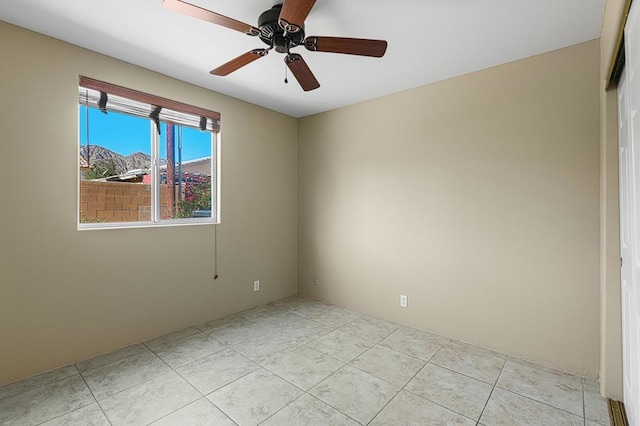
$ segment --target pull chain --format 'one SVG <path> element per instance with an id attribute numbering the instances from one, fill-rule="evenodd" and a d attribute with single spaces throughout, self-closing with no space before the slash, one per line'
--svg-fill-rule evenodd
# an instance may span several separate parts
<path id="1" fill-rule="evenodd" d="M 287 71 L 287 66 L 285 63 L 285 76 L 284 83 L 287 84 L 288 84 Z"/>

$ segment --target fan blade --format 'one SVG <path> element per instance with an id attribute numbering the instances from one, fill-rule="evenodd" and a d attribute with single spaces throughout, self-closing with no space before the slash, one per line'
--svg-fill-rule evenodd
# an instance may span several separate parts
<path id="1" fill-rule="evenodd" d="M 225 76 L 258 59 L 268 54 L 268 49 L 254 49 L 226 63 L 211 71 L 210 73 L 217 76 Z"/>
<path id="2" fill-rule="evenodd" d="M 285 0 L 282 7 L 279 17 L 279 25 L 285 30 L 290 33 L 295 33 L 301 30 L 305 21 L 316 1 L 317 0 Z"/>
<path id="3" fill-rule="evenodd" d="M 182 0 L 163 0 L 163 6 L 168 9 L 173 11 L 179 13 L 200 19 L 205 21 L 239 31 L 252 36 L 256 36 L 260 34 L 260 30 L 250 25 L 216 13 L 192 4 Z"/>
<path id="4" fill-rule="evenodd" d="M 311 51 L 316 51 L 355 55 L 375 57 L 381 57 L 385 54 L 387 47 L 387 42 L 383 40 L 376 40 L 352 38 L 330 37 L 319 37 L 313 36 L 305 39 L 304 44 L 307 49 Z"/>
<path id="5" fill-rule="evenodd" d="M 321 86 L 320 85 L 304 60 L 301 55 L 293 53 L 285 57 L 285 62 L 305 92 L 316 89 Z"/>

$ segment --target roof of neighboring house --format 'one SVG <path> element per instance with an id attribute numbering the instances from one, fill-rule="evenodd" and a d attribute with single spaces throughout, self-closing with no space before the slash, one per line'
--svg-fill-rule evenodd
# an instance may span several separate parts
<path id="1" fill-rule="evenodd" d="M 211 161 L 211 157 L 209 155 L 208 157 L 204 157 L 185 161 L 181 162 L 183 167 L 185 166 L 194 165 Z M 163 170 L 167 168 L 167 164 L 160 165 L 160 169 Z"/>
<path id="2" fill-rule="evenodd" d="M 135 173 L 137 174 L 128 173 L 107 177 L 98 181 L 103 181 L 118 182 L 143 182 L 144 176 L 149 174 L 146 171 L 141 173 Z"/>
<path id="3" fill-rule="evenodd" d="M 92 181 L 97 182 L 128 182 L 130 183 L 143 182 L 144 176 L 149 174 L 149 170 L 139 169 L 135 169 L 122 174 L 96 179 L 92 179 Z"/>

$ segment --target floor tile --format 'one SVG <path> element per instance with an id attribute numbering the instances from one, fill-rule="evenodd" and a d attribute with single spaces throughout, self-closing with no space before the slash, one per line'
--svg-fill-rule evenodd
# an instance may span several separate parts
<path id="1" fill-rule="evenodd" d="M 409 382 L 405 389 L 473 420 L 478 420 L 492 391 L 493 386 L 480 381 L 429 363 Z"/>
<path id="2" fill-rule="evenodd" d="M 306 391 L 342 367 L 344 362 L 337 360 L 312 349 L 305 347 L 299 349 L 276 360 L 265 364 L 264 367 L 286 380 L 300 388 Z"/>
<path id="3" fill-rule="evenodd" d="M 444 345 L 436 354 L 430 362 L 449 369 L 494 385 L 506 360 L 506 356 L 486 349 L 452 340 Z"/>
<path id="4" fill-rule="evenodd" d="M 300 317 L 292 323 L 279 325 L 270 327 L 259 335 L 244 341 L 233 346 L 233 349 L 255 362 L 262 365 L 275 360 L 294 351 L 304 345 L 315 340 L 324 335 L 328 332 L 327 327 L 312 321 Z"/>
<path id="5" fill-rule="evenodd" d="M 243 317 L 249 317 L 258 313 L 271 312 L 284 309 L 278 305 L 266 303 L 246 309 L 242 311 L 237 314 Z"/>
<path id="6" fill-rule="evenodd" d="M 290 296 L 270 302 L 270 304 L 279 306 L 285 308 L 287 308 L 289 305 L 298 301 L 307 300 L 313 300 L 309 297 L 304 295 L 299 294 L 295 294 Z"/>
<path id="7" fill-rule="evenodd" d="M 219 327 L 214 328 L 207 331 L 206 334 L 225 345 L 229 346 L 238 344 L 248 340 L 251 340 L 262 337 L 267 333 L 271 331 L 267 326 L 258 323 L 252 322 L 242 318 L 242 319 L 228 323 Z"/>
<path id="8" fill-rule="evenodd" d="M 350 365 L 393 384 L 401 387 L 407 384 L 421 368 L 425 365 L 425 361 L 410 356 L 403 353 L 392 350 L 382 346 L 377 345 L 362 354 L 351 362 Z"/>
<path id="9" fill-rule="evenodd" d="M 113 425 L 139 425 L 148 424 L 177 410 L 202 397 L 202 395 L 176 373 L 172 371 L 130 388 L 104 399 L 99 402 L 108 418 Z"/>
<path id="10" fill-rule="evenodd" d="M 148 340 L 144 342 L 145 346 L 152 350 L 156 348 L 171 342 L 178 340 L 200 333 L 199 329 L 195 327 L 187 327 L 187 328 L 170 333 Z"/>
<path id="11" fill-rule="evenodd" d="M 39 424 L 93 403 L 95 401 L 80 375 L 74 375 L 62 380 L 43 386 L 0 400 L 0 425 L 7 426 L 18 425 L 22 426 Z"/>
<path id="12" fill-rule="evenodd" d="M 350 417 L 363 424 L 367 424 L 396 394 L 400 388 L 350 366 L 346 366 L 309 390 L 309 393 Z"/>
<path id="13" fill-rule="evenodd" d="M 46 422 L 41 425 L 43 426 L 111 426 L 98 404 L 96 402 Z"/>
<path id="14" fill-rule="evenodd" d="M 372 426 L 416 426 L 420 425 L 439 426 L 448 426 L 452 425 L 469 426 L 475 426 L 476 422 L 469 419 L 411 393 L 403 390 L 379 413 L 369 425 Z"/>
<path id="15" fill-rule="evenodd" d="M 248 340 L 233 346 L 234 350 L 260 365 L 264 365 L 292 352 L 303 346 L 287 336 L 272 336 L 267 338 Z"/>
<path id="16" fill-rule="evenodd" d="M 600 383 L 598 381 L 585 378 L 582 378 L 583 384 L 585 386 L 589 386 L 598 388 L 600 387 Z"/>
<path id="17" fill-rule="evenodd" d="M 420 330 L 402 326 L 389 336 L 380 342 L 381 345 L 417 358 L 429 361 L 433 356 L 449 339 Z"/>
<path id="18" fill-rule="evenodd" d="M 370 341 L 377 343 L 387 337 L 393 332 L 397 330 L 400 326 L 399 324 L 363 315 L 340 328 L 340 331 L 351 334 Z"/>
<path id="19" fill-rule="evenodd" d="M 304 393 L 299 389 L 273 374 L 263 369 L 260 369 L 208 395 L 207 398 L 212 402 L 240 426 L 252 426 L 260 423 L 300 396 Z"/>
<path id="20" fill-rule="evenodd" d="M 226 346 L 215 339 L 205 334 L 198 331 L 197 333 L 179 340 L 171 341 L 153 349 L 157 356 L 173 368 L 177 368 L 204 357 L 224 349 Z"/>
<path id="21" fill-rule="evenodd" d="M 150 353 L 149 349 L 145 347 L 141 342 L 109 353 L 104 354 L 76 363 L 76 367 L 81 373 L 88 370 L 106 365 L 114 362 L 119 361 L 131 356 L 139 355 L 145 353 Z"/>
<path id="22" fill-rule="evenodd" d="M 70 365 L 43 373 L 6 385 L 0 387 L 0 400 L 9 397 L 37 388 L 43 386 L 48 385 L 71 376 L 74 375 L 78 375 L 78 370 L 74 365 Z"/>
<path id="23" fill-rule="evenodd" d="M 301 345 L 309 343 L 323 336 L 332 331 L 332 328 L 304 318 L 298 317 L 297 319 L 287 323 L 274 324 L 272 334 L 268 333 L 258 339 L 265 340 L 279 338 L 285 338 L 295 342 Z"/>
<path id="24" fill-rule="evenodd" d="M 204 395 L 208 394 L 256 370 L 259 366 L 245 357 L 230 349 L 225 349 L 179 368 L 176 371 Z"/>
<path id="25" fill-rule="evenodd" d="M 607 400 L 600 395 L 599 383 L 584 379 L 584 400 L 585 418 L 592 421 L 605 426 L 609 426 L 610 422 L 609 413 Z"/>
<path id="26" fill-rule="evenodd" d="M 136 385 L 152 378 L 171 371 L 167 365 L 151 352 L 148 352 L 137 355 L 131 356 L 115 362 L 85 371 L 83 374 L 84 379 L 96 398 L 99 400 L 128 388 Z"/>
<path id="27" fill-rule="evenodd" d="M 306 393 L 261 424 L 261 426 L 355 426 L 359 426 L 360 424 L 314 397 Z"/>
<path id="28" fill-rule="evenodd" d="M 237 426 L 234 422 L 215 406 L 207 398 L 202 398 L 156 421 L 151 425 L 158 426 Z"/>
<path id="29" fill-rule="evenodd" d="M 320 301 L 308 298 L 293 298 L 288 300 L 283 303 L 284 308 L 291 312 L 303 317 L 308 318 L 314 315 L 318 315 L 327 310 L 331 305 L 325 302 Z"/>
<path id="30" fill-rule="evenodd" d="M 553 406 L 583 417 L 583 394 L 581 378 L 569 374 L 546 368 L 524 361 L 509 357 L 497 382 L 497 386 L 502 388 Z"/>
<path id="31" fill-rule="evenodd" d="M 296 336 L 305 336 L 315 334 L 316 336 L 313 340 L 329 332 L 334 330 L 334 327 L 330 327 L 319 323 L 296 315 L 297 319 L 284 323 L 279 324 L 275 327 L 276 332 L 288 333 L 292 333 Z"/>
<path id="32" fill-rule="evenodd" d="M 233 314 L 227 316 L 208 321 L 204 323 L 197 326 L 199 330 L 207 334 L 218 328 L 228 325 L 235 324 L 239 324 L 246 323 L 246 320 L 238 314 Z"/>
<path id="33" fill-rule="evenodd" d="M 279 314 L 287 316 L 290 318 L 295 314 L 289 312 L 282 307 L 277 305 L 269 304 L 265 304 L 248 309 L 239 313 L 240 316 L 246 319 L 253 321 L 259 321 L 266 318 L 268 319 L 272 319 L 276 318 Z"/>
<path id="34" fill-rule="evenodd" d="M 589 420 L 585 420 L 585 426 L 610 426 L 611 423 L 604 423 L 606 424 L 599 423 Z"/>
<path id="35" fill-rule="evenodd" d="M 481 424 L 487 426 L 519 425 L 526 426 L 579 426 L 584 424 L 584 419 L 559 409 L 496 387 L 492 394 L 480 420 Z"/>
<path id="36" fill-rule="evenodd" d="M 268 326 L 270 328 L 286 327 L 286 326 L 295 324 L 300 320 L 309 321 L 308 319 L 299 316 L 284 309 L 274 309 L 267 311 L 259 312 L 245 318 L 250 321 Z"/>
<path id="37" fill-rule="evenodd" d="M 334 327 L 340 327 L 360 317 L 362 314 L 343 308 L 332 305 L 329 305 L 327 308 L 319 312 L 310 314 L 308 318 L 322 324 Z"/>
<path id="38" fill-rule="evenodd" d="M 308 301 L 312 301 L 315 300 L 307 296 L 299 295 L 294 295 L 292 296 L 270 302 L 269 301 L 269 305 L 275 306 L 291 311 L 290 308 L 300 303 L 305 303 Z"/>
<path id="39" fill-rule="evenodd" d="M 337 359 L 345 362 L 349 362 L 374 345 L 373 343 L 355 336 L 336 330 L 307 345 L 311 348 Z"/>

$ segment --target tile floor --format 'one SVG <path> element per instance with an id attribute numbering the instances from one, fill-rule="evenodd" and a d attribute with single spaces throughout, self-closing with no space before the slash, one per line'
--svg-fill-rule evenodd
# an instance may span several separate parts
<path id="1" fill-rule="evenodd" d="M 397 426 L 406 425 L 580 425 L 584 426 L 609 425 L 606 402 L 599 396 L 598 383 L 476 347 L 300 296 L 295 296 L 169 334 L 104 355 L 23 380 L 0 388 L 0 425 L 258 425 L 278 426 L 383 425 Z"/>

